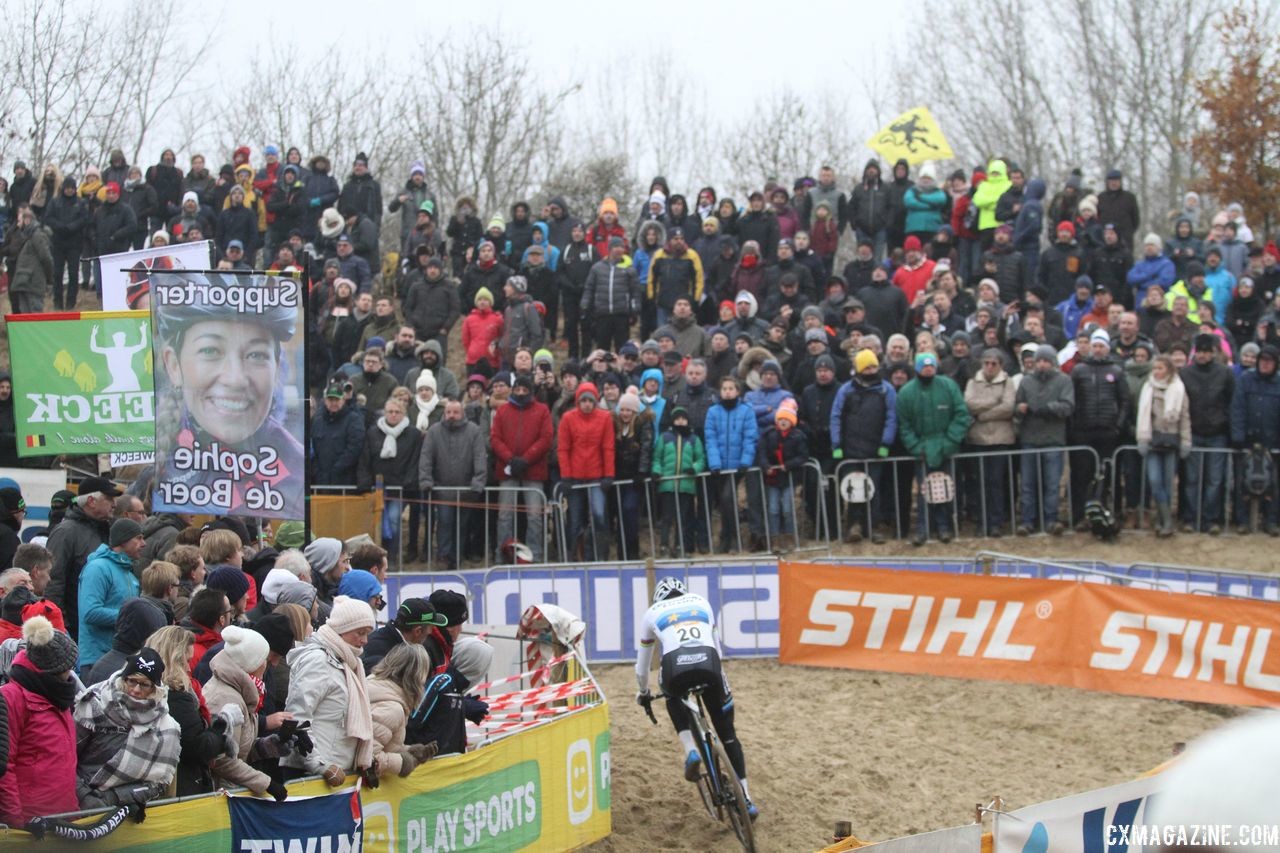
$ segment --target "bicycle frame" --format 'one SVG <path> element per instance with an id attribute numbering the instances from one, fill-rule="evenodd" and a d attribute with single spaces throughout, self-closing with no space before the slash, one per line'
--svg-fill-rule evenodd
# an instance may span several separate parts
<path id="1" fill-rule="evenodd" d="M 694 686 L 680 697 L 672 697 L 668 694 L 658 694 L 667 698 L 677 698 L 688 709 L 690 728 L 700 753 L 702 770 L 698 779 L 698 790 L 709 815 L 722 823 L 727 820 L 744 849 L 750 853 L 755 851 L 752 823 L 746 812 L 746 798 L 726 753 L 713 728 L 708 722 L 701 697 L 703 686 Z M 652 711 L 650 700 L 642 704 L 646 712 L 656 726 L 657 720 Z"/>

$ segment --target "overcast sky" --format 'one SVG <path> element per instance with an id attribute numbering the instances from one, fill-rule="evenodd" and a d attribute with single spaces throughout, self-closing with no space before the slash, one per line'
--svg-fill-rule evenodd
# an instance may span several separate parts
<path id="1" fill-rule="evenodd" d="M 211 56 L 200 61 L 203 68 L 227 70 L 250 54 L 287 40 L 313 49 L 318 62 L 336 39 L 343 45 L 335 59 L 346 64 L 367 61 L 369 44 L 381 46 L 410 69 L 413 56 L 432 49 L 430 44 L 415 44 L 409 35 L 432 30 L 460 37 L 471 27 L 494 24 L 526 50 L 540 76 L 552 83 L 584 78 L 593 64 L 615 57 L 669 50 L 682 68 L 689 86 L 705 93 L 716 118 L 733 117 L 750 108 L 754 96 L 789 84 L 797 90 L 843 92 L 851 99 L 854 116 L 862 113 L 864 96 L 857 74 L 873 67 L 888 68 L 896 43 L 900 48 L 913 31 L 910 11 L 921 7 L 921 0 L 903 0 L 891 4 L 858 0 L 805 0 L 799 3 L 752 0 L 651 0 L 597 3 L 548 0 L 533 3 L 417 2 L 402 0 L 316 0 L 300 6 L 263 4 L 259 0 L 223 0 L 226 37 L 217 38 Z M 627 97 L 627 80 L 619 81 L 619 96 Z"/>

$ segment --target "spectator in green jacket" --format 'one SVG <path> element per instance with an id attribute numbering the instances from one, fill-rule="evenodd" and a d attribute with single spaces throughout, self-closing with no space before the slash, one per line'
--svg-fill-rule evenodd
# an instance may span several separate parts
<path id="1" fill-rule="evenodd" d="M 917 533 L 911 544 L 918 546 L 926 543 L 931 526 L 943 543 L 951 542 L 953 534 L 952 523 L 953 493 L 942 500 L 930 493 L 928 475 L 949 470 L 949 459 L 959 450 L 967 432 L 971 419 L 958 385 L 948 377 L 938 375 L 937 355 L 924 351 L 915 360 L 916 376 L 903 387 L 897 398 L 898 431 L 907 454 L 917 458 L 916 475 L 919 487 Z"/>
<path id="2" fill-rule="evenodd" d="M 694 496 L 697 489 L 698 479 L 694 476 L 707 470 L 706 459 L 702 441 L 692 430 L 688 410 L 678 405 L 671 412 L 671 427 L 660 436 L 653 450 L 652 471 L 660 479 L 658 483 L 661 516 L 659 538 L 659 553 L 663 556 L 675 554 L 684 557 L 693 553 L 695 540 Z M 679 551 L 670 546 L 672 523 L 677 524 Z"/>

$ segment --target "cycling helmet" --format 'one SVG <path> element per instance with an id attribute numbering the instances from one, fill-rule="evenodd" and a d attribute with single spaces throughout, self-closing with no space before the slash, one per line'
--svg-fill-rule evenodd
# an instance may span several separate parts
<path id="1" fill-rule="evenodd" d="M 684 582 L 678 578 L 669 576 L 663 578 L 658 581 L 655 587 L 653 597 L 653 603 L 657 603 L 668 598 L 686 594 L 687 590 Z"/>
<path id="2" fill-rule="evenodd" d="M 256 313 L 239 312 L 224 304 L 215 304 L 199 298 L 190 303 L 177 305 L 158 305 L 156 312 L 160 336 L 176 346 L 184 332 L 191 326 L 202 321 L 237 319 L 265 326 L 279 342 L 290 340 L 295 334 L 298 310 L 296 306 L 282 305 L 281 291 L 286 287 L 297 288 L 297 284 L 274 276 L 263 275 L 245 277 L 215 272 L 153 272 L 150 280 L 152 288 L 188 282 L 200 288 L 260 287 L 267 293 L 264 302 L 269 306 Z"/>

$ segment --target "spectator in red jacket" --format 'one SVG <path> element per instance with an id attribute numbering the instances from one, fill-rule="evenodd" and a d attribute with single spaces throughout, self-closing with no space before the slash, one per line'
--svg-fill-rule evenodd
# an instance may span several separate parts
<path id="1" fill-rule="evenodd" d="M 22 632 L 27 647 L 16 656 L 9 673 L 10 680 L 0 689 L 0 701 L 6 705 L 8 770 L 0 778 L 0 820 L 12 827 L 21 827 L 34 817 L 78 810 L 76 725 L 71 714 L 79 684 L 72 676 L 78 654 L 77 645 L 64 633 L 56 630 L 46 617 L 34 616 L 24 623 Z"/>
<path id="2" fill-rule="evenodd" d="M 533 398 L 533 381 L 529 374 L 519 374 L 512 383 L 510 397 L 495 413 L 491 430 L 491 446 L 494 457 L 494 466 L 500 486 L 497 536 L 498 546 L 498 563 L 503 561 L 503 545 L 517 533 L 515 518 L 517 501 L 522 500 L 528 522 L 524 542 L 532 552 L 534 562 L 544 562 L 545 502 L 543 487 L 549 476 L 548 459 L 552 444 L 552 424 L 549 408 Z"/>
<path id="3" fill-rule="evenodd" d="M 475 308 L 467 316 L 462 325 L 462 342 L 465 353 L 467 375 L 481 374 L 487 378 L 492 376 L 499 366 L 498 344 L 501 339 L 504 323 L 502 314 L 493 310 L 493 294 L 485 287 L 479 287 L 474 298 Z"/>
<path id="4" fill-rule="evenodd" d="M 611 489 L 615 470 L 615 443 L 613 421 L 609 413 L 598 406 L 599 398 L 596 386 L 588 381 L 579 385 L 575 395 L 575 408 L 565 413 L 560 422 L 558 438 L 558 457 L 563 488 L 568 492 L 570 513 L 567 536 L 572 561 L 583 532 L 588 509 L 591 517 L 592 539 L 584 544 L 582 559 L 607 560 L 609 551 L 605 493 Z"/>
<path id="5" fill-rule="evenodd" d="M 587 242 L 591 244 L 598 257 L 603 258 L 609 256 L 609 242 L 612 237 L 619 237 L 623 239 L 625 254 L 630 254 L 629 244 L 627 240 L 625 231 L 618 221 L 618 205 L 615 199 L 607 198 L 601 202 L 597 221 L 588 229 Z"/>
<path id="6" fill-rule="evenodd" d="M 209 649 L 222 641 L 221 635 L 223 628 L 230 624 L 235 612 L 223 591 L 206 587 L 192 596 L 187 613 L 187 619 L 183 626 L 195 634 L 195 641 L 190 660 L 190 673 L 193 677 L 197 665 Z"/>
<path id="7" fill-rule="evenodd" d="M 909 306 L 915 308 L 916 295 L 927 290 L 936 264 L 925 257 L 919 238 L 911 235 L 904 241 L 905 263 L 893 274 L 892 283 L 902 291 L 906 297 Z"/>

